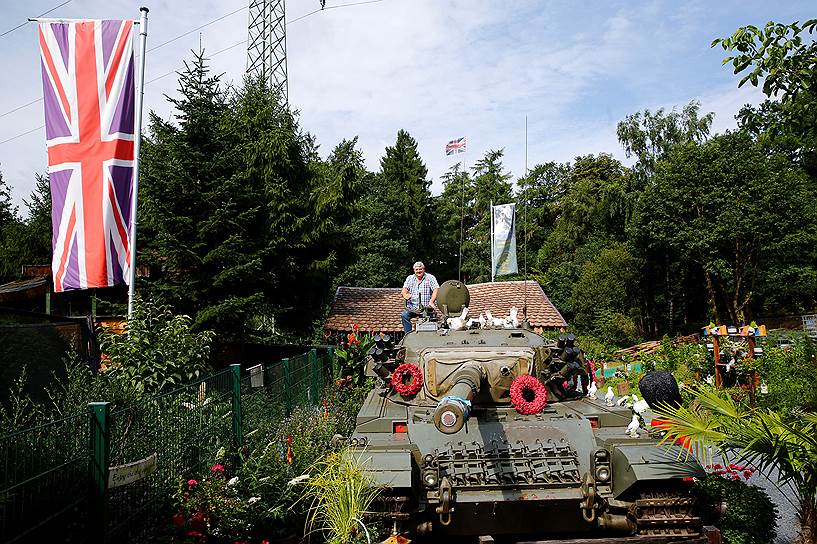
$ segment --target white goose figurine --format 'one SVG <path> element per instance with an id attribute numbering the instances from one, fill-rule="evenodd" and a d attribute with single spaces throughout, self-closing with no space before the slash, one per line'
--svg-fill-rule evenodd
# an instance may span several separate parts
<path id="1" fill-rule="evenodd" d="M 630 423 L 626 429 L 626 434 L 633 438 L 638 438 L 638 430 L 640 427 L 640 423 L 638 417 L 638 415 L 634 414 L 632 419 Z"/>
<path id="2" fill-rule="evenodd" d="M 640 416 L 649 409 L 648 403 L 643 398 L 634 402 L 633 406 L 633 410 L 636 414 Z"/>
<path id="3" fill-rule="evenodd" d="M 597 399 L 597 398 L 596 394 L 598 389 L 595 381 L 592 381 L 589 388 L 587 396 L 589 399 L 593 400 Z"/>
<path id="4" fill-rule="evenodd" d="M 461 330 L 465 329 L 466 318 L 468 313 L 468 307 L 464 307 L 460 316 L 452 318 L 448 318 L 448 325 L 450 329 L 455 330 Z"/>
<path id="5" fill-rule="evenodd" d="M 605 395 L 605 402 L 608 407 L 612 407 L 614 404 L 614 400 L 615 396 L 614 394 L 611 386 L 608 386 L 607 391 Z"/>
<path id="6" fill-rule="evenodd" d="M 504 320 L 503 325 L 505 329 L 513 329 L 518 328 L 520 323 L 517 317 L 518 315 L 518 309 L 514 306 L 509 309 L 509 314 Z"/>
<path id="7" fill-rule="evenodd" d="M 481 326 L 479 327 L 484 329 L 486 327 L 487 321 L 483 313 L 481 312 L 479 316 L 478 321 L 480 325 Z"/>
<path id="8" fill-rule="evenodd" d="M 616 403 L 617 406 L 621 407 L 625 405 L 625 404 L 628 400 L 628 396 L 627 395 L 623 395 L 625 396 L 620 397 L 618 401 Z"/>

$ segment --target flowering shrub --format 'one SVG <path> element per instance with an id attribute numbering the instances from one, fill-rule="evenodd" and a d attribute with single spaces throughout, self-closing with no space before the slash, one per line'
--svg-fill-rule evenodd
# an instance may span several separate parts
<path id="1" fill-rule="evenodd" d="M 228 478 L 227 469 L 222 464 L 218 463 L 211 467 L 210 472 L 207 476 L 180 481 L 174 496 L 175 512 L 172 517 L 172 522 L 178 537 L 195 544 L 244 542 L 259 544 L 264 541 L 253 534 L 253 527 L 249 520 L 258 515 L 257 509 L 258 497 L 247 497 L 244 489 L 239 486 L 239 477 Z"/>
<path id="2" fill-rule="evenodd" d="M 705 466 L 706 470 L 712 474 L 736 481 L 740 481 L 742 476 L 746 480 L 753 476 L 756 471 L 756 468 L 748 466 L 744 466 L 731 463 L 724 465 L 717 463 L 715 464 Z"/>
<path id="3" fill-rule="evenodd" d="M 744 481 L 741 477 L 746 475 L 738 472 L 738 466 L 720 465 L 715 464 L 710 467 L 716 471 L 695 482 L 695 492 L 698 497 L 698 508 L 705 525 L 714 525 L 720 528 L 724 544 L 770 544 L 775 540 L 777 507 L 767 494 L 761 489 Z M 719 518 L 715 513 L 716 507 L 725 504 L 725 511 Z"/>
<path id="4" fill-rule="evenodd" d="M 335 351 L 340 368 L 340 372 L 342 376 L 346 376 L 349 382 L 355 385 L 359 385 L 365 381 L 364 373 L 365 367 L 365 360 L 370 350 L 374 344 L 373 338 L 369 335 L 365 335 L 360 333 L 358 325 L 353 325 L 353 332 L 348 334 L 346 339 L 341 348 Z"/>

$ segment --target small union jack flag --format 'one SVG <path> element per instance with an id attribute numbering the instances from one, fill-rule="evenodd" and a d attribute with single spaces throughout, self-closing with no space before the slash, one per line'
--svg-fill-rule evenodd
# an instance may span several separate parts
<path id="1" fill-rule="evenodd" d="M 135 105 L 133 39 L 133 20 L 77 21 L 39 24 L 39 37 L 44 96 L 48 167 L 52 199 L 52 268 L 55 292 L 111 286 L 128 281 L 130 257 L 129 236 L 132 210 L 132 182 L 134 166 L 134 119 Z"/>
<path id="2" fill-rule="evenodd" d="M 446 155 L 450 155 L 462 153 L 466 152 L 466 137 L 463 137 L 450 141 L 446 144 Z"/>

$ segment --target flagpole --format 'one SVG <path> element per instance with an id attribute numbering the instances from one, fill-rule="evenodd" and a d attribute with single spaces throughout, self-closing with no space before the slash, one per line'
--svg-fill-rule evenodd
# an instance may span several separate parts
<path id="1" fill-rule="evenodd" d="M 131 228 L 129 245 L 130 253 L 129 288 L 128 293 L 128 321 L 132 319 L 136 276 L 136 249 L 138 188 L 140 176 L 140 158 L 143 98 L 147 27 L 147 16 L 149 9 L 144 6 L 140 8 L 141 16 L 139 23 L 140 27 L 140 55 L 138 75 L 138 90 L 136 96 L 134 159 L 134 174 L 132 190 Z"/>
<path id="2" fill-rule="evenodd" d="M 490 206 L 490 240 L 491 262 L 491 281 L 493 284 L 495 277 L 494 249 L 494 224 L 493 207 L 493 203 L 491 199 Z"/>

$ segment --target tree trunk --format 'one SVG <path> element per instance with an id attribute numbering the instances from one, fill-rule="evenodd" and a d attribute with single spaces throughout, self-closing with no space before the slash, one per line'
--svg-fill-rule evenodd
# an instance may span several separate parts
<path id="1" fill-rule="evenodd" d="M 717 298 L 714 284 L 710 272 L 704 270 L 705 277 L 707 286 L 707 290 L 712 312 L 714 322 L 717 324 L 721 323 L 717 306 Z"/>
<path id="2" fill-rule="evenodd" d="M 800 521 L 801 537 L 802 544 L 817 544 L 817 496 L 801 497 L 798 507 L 798 517 Z"/>

